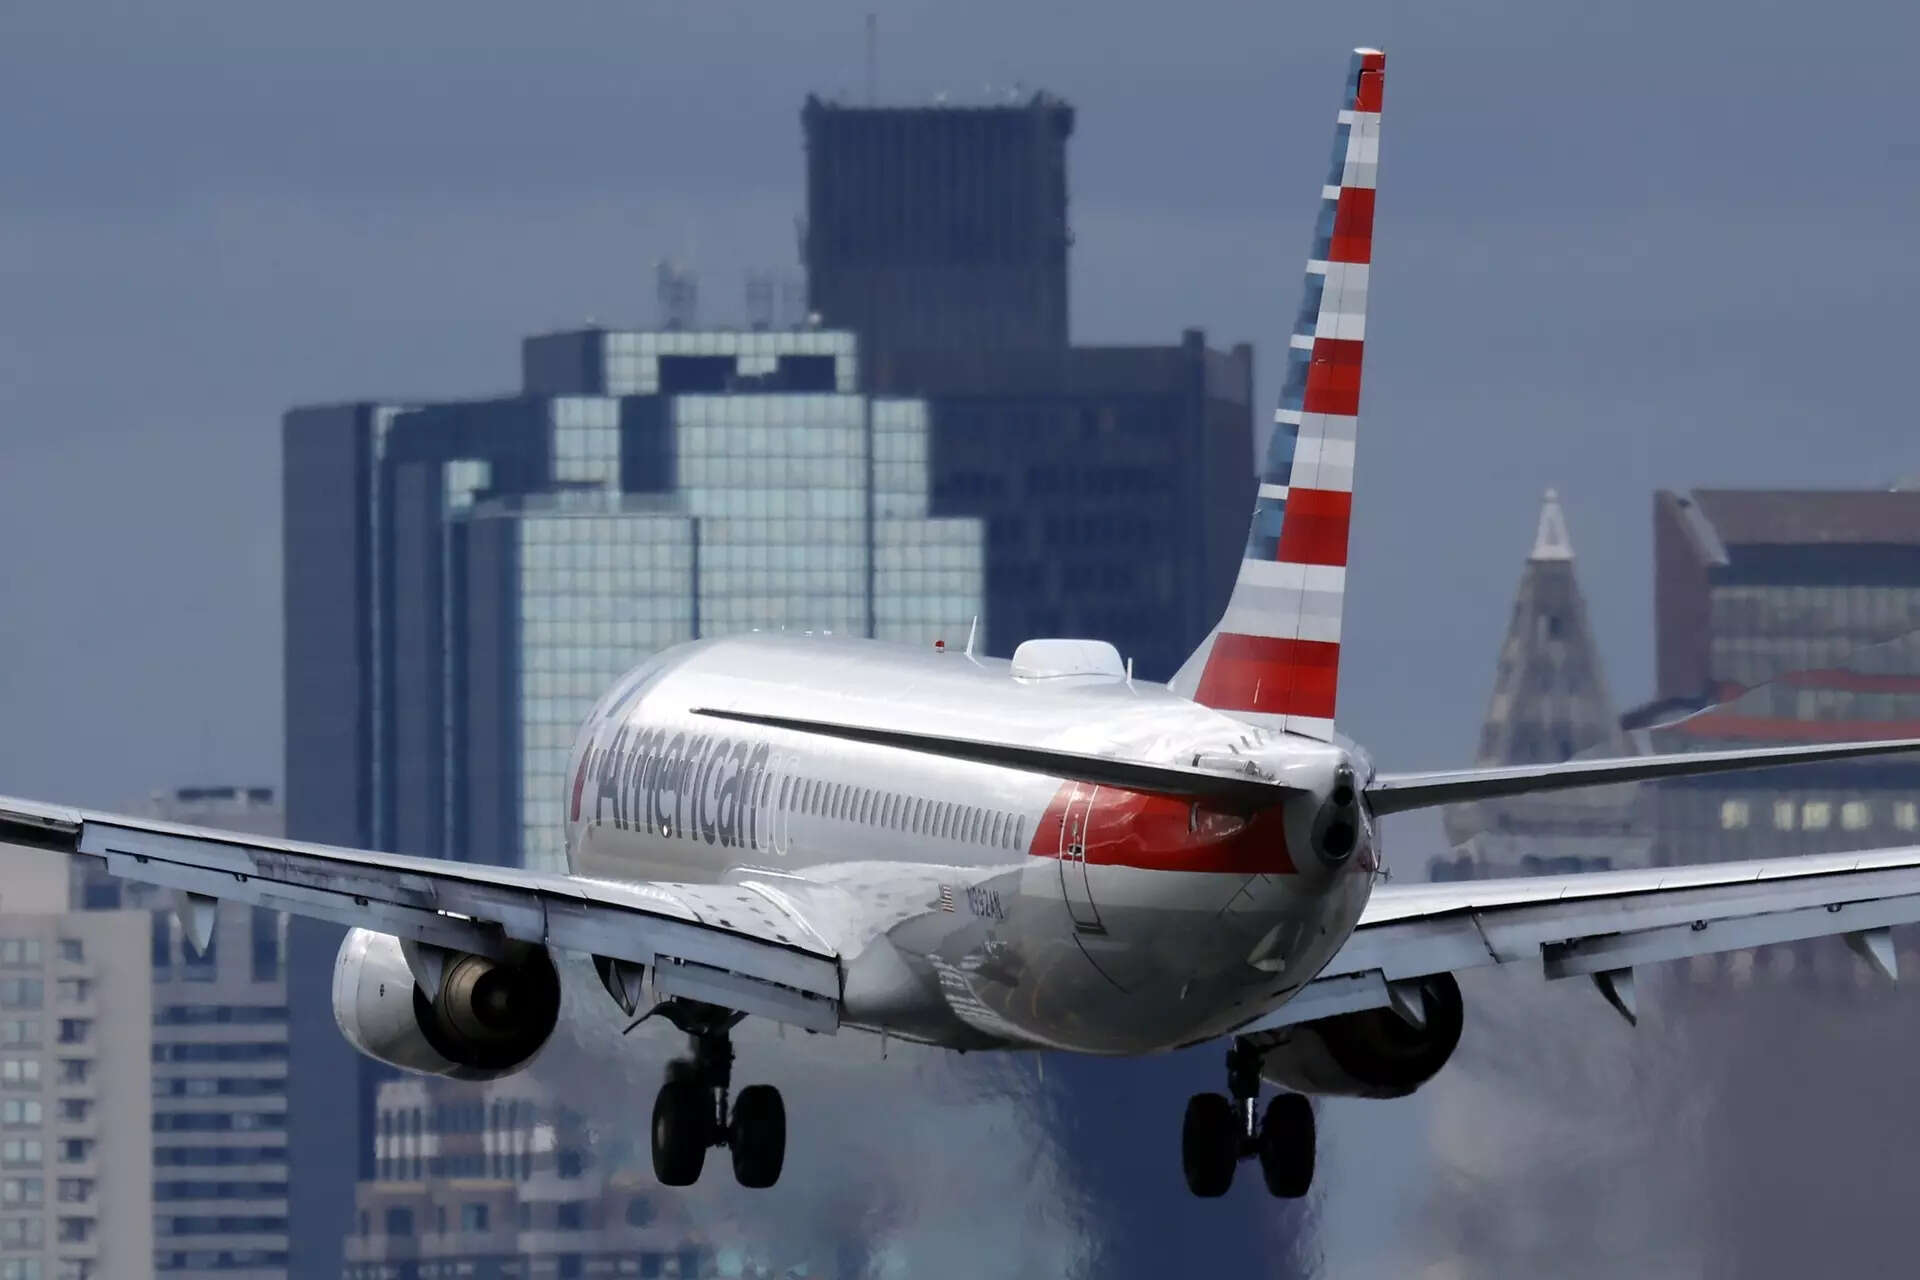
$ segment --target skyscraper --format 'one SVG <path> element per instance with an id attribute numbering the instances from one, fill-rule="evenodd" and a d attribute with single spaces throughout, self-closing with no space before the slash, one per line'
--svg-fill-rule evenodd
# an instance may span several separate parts
<path id="1" fill-rule="evenodd" d="M 984 106 L 873 107 L 844 105 L 810 97 L 801 113 L 807 153 L 807 208 L 802 240 L 811 308 L 829 326 L 857 331 L 871 353 L 905 349 L 1060 348 L 1068 341 L 1066 142 L 1075 124 L 1072 107 L 1041 92 L 1015 104 Z"/>
<path id="2" fill-rule="evenodd" d="M 486 862 L 557 866 L 564 757 L 591 704 L 620 673 L 655 651 L 687 639 L 759 628 L 816 629 L 905 640 L 959 637 L 982 611 L 984 530 L 977 519 L 928 515 L 929 415 L 924 401 L 862 393 L 854 336 L 837 332 L 625 332 L 591 329 L 528 339 L 522 394 L 488 400 L 294 409 L 286 417 L 289 820 L 295 836 Z M 353 1181 L 373 1176 L 364 1136 L 382 1069 L 358 1064 L 333 1028 L 325 983 L 339 931 L 297 925 L 292 1030 L 298 1061 L 326 1065 L 296 1079 L 290 1140 L 298 1276 L 323 1271 L 321 1242 L 332 1239 L 334 1274 Z"/>
<path id="3" fill-rule="evenodd" d="M 1518 586 L 1475 759 L 1478 766 L 1559 762 L 1583 755 L 1616 756 L 1633 753 L 1609 693 L 1576 570 L 1574 550 L 1559 497 L 1550 489 L 1543 500 L 1532 546 Z M 1647 864 L 1651 843 L 1640 815 L 1637 785 L 1627 784 L 1450 805 L 1443 818 L 1454 852 L 1429 863 L 1432 879 L 1472 878 L 1601 870 Z"/>

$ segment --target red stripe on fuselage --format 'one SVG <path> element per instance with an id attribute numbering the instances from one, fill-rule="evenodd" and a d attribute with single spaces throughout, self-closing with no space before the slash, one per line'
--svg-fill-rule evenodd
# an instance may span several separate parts
<path id="1" fill-rule="evenodd" d="M 1289 491 L 1275 554 L 1275 561 L 1295 564 L 1344 567 L 1347 563 L 1352 494 L 1345 491 L 1294 488 Z"/>
<path id="2" fill-rule="evenodd" d="M 1149 870 L 1245 874 L 1289 874 L 1297 870 L 1286 845 L 1281 807 L 1274 806 L 1245 817 L 1210 808 L 1182 798 L 1067 782 L 1056 792 L 1030 842 L 1029 855 L 1056 859 L 1061 856 L 1064 825 L 1070 805 L 1086 809 L 1083 843 L 1085 861 L 1092 866 L 1115 866 Z"/>
<path id="3" fill-rule="evenodd" d="M 1333 719 L 1338 676 L 1339 647 L 1337 643 L 1223 633 L 1217 634 L 1194 696 L 1196 703 L 1221 709 Z"/>

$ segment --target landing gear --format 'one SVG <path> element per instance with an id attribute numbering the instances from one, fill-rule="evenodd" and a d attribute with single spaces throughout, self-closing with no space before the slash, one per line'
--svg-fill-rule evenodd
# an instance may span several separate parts
<path id="1" fill-rule="evenodd" d="M 1190 1191 L 1197 1196 L 1211 1198 L 1223 1195 L 1229 1190 L 1238 1161 L 1257 1156 L 1268 1191 L 1278 1198 L 1303 1198 L 1312 1183 L 1315 1151 L 1315 1123 L 1310 1101 L 1300 1094 L 1281 1094 L 1271 1101 L 1263 1119 L 1258 1117 L 1257 1103 L 1260 1090 L 1260 1055 L 1247 1043 L 1236 1038 L 1227 1056 L 1228 1084 L 1232 1099 L 1217 1093 L 1194 1094 L 1187 1105 L 1182 1132 L 1182 1166 Z"/>
<path id="2" fill-rule="evenodd" d="M 779 1091 L 772 1086 L 761 1084 L 743 1088 L 733 1107 L 729 1136 L 734 1173 L 741 1186 L 749 1188 L 767 1188 L 776 1184 L 783 1165 L 786 1130 L 784 1104 Z"/>
<path id="3" fill-rule="evenodd" d="M 728 1106 L 733 1054 L 729 1032 L 740 1016 L 711 1006 L 689 1006 L 665 1011 L 691 1037 L 692 1057 L 671 1061 L 654 1106 L 651 1131 L 652 1157 L 656 1175 L 664 1186 L 688 1186 L 699 1179 L 709 1147 L 730 1147 L 736 1179 L 746 1188 L 767 1188 L 776 1184 L 784 1162 L 786 1127 L 784 1105 L 777 1089 L 765 1084 L 749 1086 Z"/>
<path id="4" fill-rule="evenodd" d="M 1314 1172 L 1316 1140 L 1314 1111 L 1305 1095 L 1282 1093 L 1269 1103 L 1259 1131 L 1257 1153 L 1267 1190 L 1276 1197 L 1294 1199 L 1304 1197 L 1310 1188 Z"/>
<path id="5" fill-rule="evenodd" d="M 1183 1171 L 1190 1190 L 1196 1196 L 1210 1198 L 1224 1195 L 1230 1187 L 1240 1154 L 1241 1128 L 1233 1104 L 1219 1093 L 1201 1093 L 1190 1098 L 1184 1117 L 1182 1137 L 1182 1157 Z"/>

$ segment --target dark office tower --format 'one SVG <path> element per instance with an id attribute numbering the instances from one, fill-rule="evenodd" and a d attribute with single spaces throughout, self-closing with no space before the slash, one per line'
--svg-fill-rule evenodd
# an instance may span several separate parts
<path id="1" fill-rule="evenodd" d="M 1575 568 L 1574 551 L 1558 496 L 1550 490 L 1543 501 L 1532 549 L 1525 564 L 1503 645 L 1474 763 L 1485 766 L 1559 762 L 1579 756 L 1618 756 L 1632 753 L 1610 697 Z M 1431 879 L 1449 879 L 1601 870 L 1647 863 L 1651 844 L 1638 818 L 1637 788 L 1633 784 L 1450 805 L 1443 817 L 1454 852 L 1430 863 Z"/>
<path id="2" fill-rule="evenodd" d="M 286 828 L 292 838 L 376 848 L 373 781 L 366 767 L 374 737 L 373 651 L 368 621 L 384 588 L 371 553 L 377 448 L 396 411 L 393 406 L 358 403 L 293 410 L 283 421 L 283 575 Z M 326 922 L 292 917 L 288 923 L 286 989 L 289 1061 L 286 1149 L 290 1280 L 337 1280 L 342 1271 L 341 1226 L 353 1213 L 353 1181 L 367 1173 L 357 1117 L 371 1114 L 377 1075 L 347 1046 L 334 1024 L 331 1008 L 331 968 L 344 930 Z"/>
<path id="3" fill-rule="evenodd" d="M 856 108 L 809 97 L 802 115 L 807 150 L 808 194 L 802 249 L 812 310 L 828 325 L 858 332 L 867 350 L 1057 348 L 1068 342 L 1068 249 L 1066 144 L 1074 126 L 1074 109 L 1050 95 L 1038 94 L 1015 106 Z"/>
<path id="4" fill-rule="evenodd" d="M 1255 485 L 1251 469 L 1253 354 L 1245 344 L 1226 352 L 1210 350 L 1199 330 L 1189 330 L 1177 346 L 1074 347 L 1042 352 L 895 352 L 876 359 L 871 380 L 875 391 L 927 398 L 932 415 L 930 474 L 934 515 L 983 517 L 987 524 L 985 645 L 1002 655 L 1034 636 L 1092 636 L 1114 642 L 1147 680 L 1167 680 L 1220 616 L 1242 557 Z"/>
<path id="5" fill-rule="evenodd" d="M 1654 735 L 1664 750 L 1903 737 L 1920 727 L 1920 491 L 1728 491 L 1656 494 L 1654 505 L 1656 635 L 1660 702 L 1633 717 L 1658 723 L 1689 703 L 1718 705 Z M 1667 782 L 1658 787 L 1658 822 L 1665 855 L 1675 862 L 1768 857 L 1920 840 L 1920 765 L 1891 759 Z"/>

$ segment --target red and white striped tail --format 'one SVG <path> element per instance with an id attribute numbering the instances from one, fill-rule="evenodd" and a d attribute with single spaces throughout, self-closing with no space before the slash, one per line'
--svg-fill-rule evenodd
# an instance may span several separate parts
<path id="1" fill-rule="evenodd" d="M 1328 741 L 1333 733 L 1376 184 L 1385 54 L 1358 48 L 1350 65 L 1299 315 L 1291 338 L 1286 378 L 1262 473 L 1246 551 L 1227 610 L 1214 631 L 1174 677 L 1173 687 L 1197 701 L 1297 734 Z"/>

